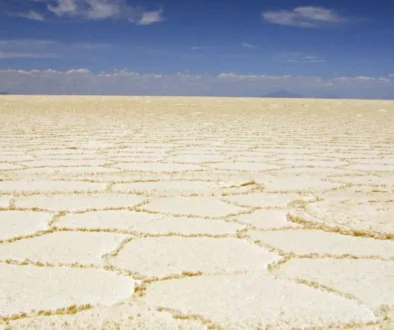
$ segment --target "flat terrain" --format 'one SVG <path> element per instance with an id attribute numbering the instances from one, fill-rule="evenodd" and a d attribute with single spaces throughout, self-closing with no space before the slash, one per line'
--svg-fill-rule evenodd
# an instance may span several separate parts
<path id="1" fill-rule="evenodd" d="M 1 96 L 0 106 L 0 329 L 209 329 L 320 328 L 394 329 L 394 102 L 379 101 L 193 98 L 105 97 L 41 97 Z"/>

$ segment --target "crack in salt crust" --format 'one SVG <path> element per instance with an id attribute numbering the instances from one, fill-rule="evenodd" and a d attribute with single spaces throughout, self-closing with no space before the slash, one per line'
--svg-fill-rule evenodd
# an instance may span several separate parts
<path id="1" fill-rule="evenodd" d="M 0 329 L 83 329 L 90 328 L 189 329 L 334 328 L 369 329 L 394 327 L 394 245 L 394 151 L 392 133 L 394 125 L 394 103 L 371 101 L 279 100 L 257 99 L 114 97 L 45 97 L 1 96 L 0 101 L 2 128 L 0 135 Z"/>

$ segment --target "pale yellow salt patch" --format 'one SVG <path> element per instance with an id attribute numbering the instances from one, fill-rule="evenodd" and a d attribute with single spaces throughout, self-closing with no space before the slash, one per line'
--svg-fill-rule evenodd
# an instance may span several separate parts
<path id="1" fill-rule="evenodd" d="M 24 260 L 26 259 L 37 262 L 55 264 L 71 264 L 76 262 L 80 264 L 91 265 L 103 265 L 103 261 L 102 256 L 116 249 L 123 240 L 131 236 L 122 234 L 91 232 L 56 232 L 54 233 L 8 243 L 0 244 L 0 258 L 4 260 L 8 259 L 19 260 Z"/>
<path id="2" fill-rule="evenodd" d="M 119 169 L 133 171 L 161 172 L 167 172 L 188 171 L 199 170 L 204 169 L 197 165 L 188 164 L 168 163 L 155 163 L 151 162 L 151 163 L 145 162 L 147 163 L 118 163 L 112 166 Z"/>
<path id="3" fill-rule="evenodd" d="M 113 272 L 109 272 L 95 269 L 77 269 L 62 267 L 38 267 L 26 265 L 22 266 L 4 264 L 0 264 L 0 313 L 0 317 L 9 317 L 23 313 L 29 313 L 35 311 L 53 311 L 73 306 L 92 305 L 97 305 L 110 306 L 129 297 L 134 291 L 135 284 L 133 279 L 129 277 L 117 275 Z"/>
<path id="4" fill-rule="evenodd" d="M 324 179 L 331 175 L 353 175 L 356 171 L 349 170 L 345 170 L 341 168 L 335 168 L 329 167 L 331 168 L 321 167 L 295 167 L 289 168 L 280 169 L 276 171 L 271 171 L 270 174 L 281 176 L 288 175 L 294 175 L 298 176 L 298 175 L 302 176 L 306 175 L 309 177 L 315 177 Z"/>
<path id="5" fill-rule="evenodd" d="M 110 260 L 111 264 L 117 267 L 137 272 L 144 275 L 155 277 L 163 277 L 189 272 L 218 273 L 244 271 L 257 271 L 266 269 L 269 264 L 281 260 L 281 257 L 264 249 L 249 243 L 245 241 L 233 238 L 208 238 L 161 237 L 153 238 L 135 239 L 128 243 L 120 252 L 117 256 Z"/>
<path id="6" fill-rule="evenodd" d="M 383 201 L 390 200 L 390 197 L 394 195 L 394 191 L 389 187 L 377 187 L 379 188 L 364 186 L 353 186 L 351 187 L 346 187 L 336 190 L 326 192 L 321 194 L 321 198 L 326 200 L 333 201 L 351 201 L 357 203 L 365 202 L 370 201 Z"/>
<path id="7" fill-rule="evenodd" d="M 18 155 L 8 155 L 0 154 L 0 160 L 3 162 L 10 162 L 27 161 L 35 159 L 30 155 L 22 155 L 24 154 Z"/>
<path id="8" fill-rule="evenodd" d="M 354 159 L 351 161 L 358 164 L 377 165 L 394 165 L 394 158 L 369 158 L 367 159 Z"/>
<path id="9" fill-rule="evenodd" d="M 20 175 L 25 175 L 29 177 L 39 174 L 40 175 L 45 174 L 53 176 L 54 175 L 76 175 L 87 174 L 104 173 L 108 173 L 119 172 L 119 169 L 103 167 L 93 166 L 86 166 L 82 167 L 54 167 L 36 168 L 32 168 L 24 169 L 14 172 Z"/>
<path id="10" fill-rule="evenodd" d="M 350 255 L 360 257 L 378 257 L 384 259 L 394 258 L 394 241 L 382 240 L 344 235 L 316 230 L 292 230 L 290 231 L 249 231 L 248 234 L 253 240 L 260 241 L 287 253 L 291 253 L 302 256 L 312 254 L 341 256 Z"/>
<path id="11" fill-rule="evenodd" d="M 258 207 L 285 207 L 292 202 L 299 200 L 302 201 L 312 201 L 316 199 L 311 195 L 303 195 L 292 193 L 282 194 L 284 193 L 251 193 L 247 194 L 230 196 L 223 197 L 224 199 L 238 204 L 243 206 Z"/>
<path id="12" fill-rule="evenodd" d="M 15 170 L 23 168 L 21 165 L 18 165 L 10 163 L 6 163 L 0 162 L 0 170 Z"/>
<path id="13" fill-rule="evenodd" d="M 390 186 L 394 186 L 394 176 L 379 176 L 370 175 L 366 176 L 346 176 L 330 177 L 330 181 L 331 180 L 335 182 L 340 182 L 348 184 L 363 185 L 370 185 L 375 186 L 373 185 Z"/>
<path id="14" fill-rule="evenodd" d="M 228 182 L 230 181 L 239 183 L 243 183 L 248 182 L 253 180 L 253 176 L 258 172 L 253 173 L 251 172 L 236 172 L 232 171 L 212 170 L 206 170 L 202 171 L 177 172 L 171 173 L 170 180 L 178 180 L 182 181 L 184 180 L 213 181 L 218 182 L 216 181 Z M 169 176 L 164 173 L 160 176 Z"/>
<path id="15" fill-rule="evenodd" d="M 303 167 L 307 166 L 318 167 L 326 168 L 333 167 L 348 165 L 349 163 L 344 161 L 324 160 L 320 161 L 316 160 L 299 160 L 295 159 L 293 160 L 276 160 L 275 163 L 282 166 L 286 166 Z"/>
<path id="16" fill-rule="evenodd" d="M 270 229 L 289 228 L 300 227 L 299 225 L 291 222 L 287 220 L 287 215 L 289 211 L 287 210 L 281 210 L 271 209 L 269 210 L 258 210 L 252 213 L 248 214 L 243 214 L 236 217 L 237 220 L 243 223 L 252 225 L 257 228 L 264 229 Z"/>
<path id="17" fill-rule="evenodd" d="M 67 228 L 111 229 L 126 230 L 149 234 L 166 234 L 175 233 L 187 235 L 196 234 L 223 235 L 226 234 L 234 234 L 239 230 L 243 229 L 243 226 L 236 224 L 218 220 L 195 219 L 180 217 L 166 216 L 141 212 L 127 211 L 123 210 L 117 211 L 102 211 L 88 212 L 80 214 L 69 214 L 60 218 L 56 225 L 59 228 Z"/>
<path id="18" fill-rule="evenodd" d="M 101 154 L 59 154 L 57 155 L 49 155 L 45 157 L 45 160 L 80 160 L 84 161 L 95 160 L 104 160 L 106 159 L 105 155 Z"/>
<path id="19" fill-rule="evenodd" d="M 95 209 L 122 208 L 133 207 L 145 200 L 141 196 L 127 195 L 105 194 L 98 194 L 96 195 L 77 195 L 55 196 L 30 196 L 17 198 L 15 203 L 16 207 L 25 208 L 35 208 L 45 209 L 53 211 L 71 211 L 71 212 Z"/>
<path id="20" fill-rule="evenodd" d="M 16 211 L 10 211 L 0 211 L 0 240 L 4 240 L 9 239 L 16 237 L 28 235 L 50 228 L 48 224 L 52 217 L 50 214 L 42 212 Z"/>
<path id="21" fill-rule="evenodd" d="M 188 154 L 190 155 L 181 155 L 171 156 L 165 159 L 169 162 L 188 163 L 194 163 L 199 164 L 207 162 L 220 162 L 224 161 L 228 157 L 221 155 L 191 154 L 193 155 Z"/>
<path id="22" fill-rule="evenodd" d="M 158 220 L 153 221 L 149 223 L 141 223 L 135 227 L 136 231 L 148 234 L 164 234 L 177 233 L 185 235 L 218 235 L 235 234 L 244 228 L 244 226 L 216 219 L 215 220 L 199 219 L 180 217 L 166 216 Z"/>
<path id="23" fill-rule="evenodd" d="M 292 279 L 300 279 L 308 281 L 312 281 L 336 290 L 336 291 L 354 296 L 362 301 L 374 310 L 378 308 L 382 305 L 387 305 L 394 308 L 394 262 L 377 260 L 337 259 L 293 259 L 281 266 L 277 272 L 280 276 Z"/>
<path id="24" fill-rule="evenodd" d="M 235 214 L 246 210 L 245 208 L 229 204 L 214 198 L 198 197 L 171 197 L 165 198 L 156 199 L 147 204 L 142 206 L 144 210 L 166 214 L 181 215 L 188 215 L 206 217 L 224 217 L 231 214 Z"/>
<path id="25" fill-rule="evenodd" d="M 361 171 L 372 172 L 380 171 L 385 172 L 393 172 L 394 170 L 394 165 L 388 165 L 370 164 L 353 164 L 355 165 L 350 165 L 343 168 L 348 169 L 357 170 Z"/>
<path id="26" fill-rule="evenodd" d="M 59 167 L 66 166 L 72 167 L 79 166 L 98 166 L 105 165 L 109 161 L 97 159 L 86 160 L 80 159 L 63 160 L 65 159 L 58 160 L 60 159 L 51 159 L 53 160 L 48 159 L 46 160 L 36 160 L 20 163 L 22 164 L 29 167 L 52 167 L 61 166 Z"/>
<path id="27" fill-rule="evenodd" d="M 261 171 L 277 169 L 281 166 L 279 166 L 272 164 L 256 162 L 223 162 L 225 163 L 206 164 L 206 166 L 213 169 L 228 170 L 252 171 Z"/>
<path id="28" fill-rule="evenodd" d="M 69 149 L 71 148 L 63 145 L 63 148 L 55 149 L 48 149 L 34 150 L 30 152 L 33 155 L 40 157 L 50 155 L 97 155 L 96 151 L 92 150 L 82 149 Z M 70 146 L 72 147 L 76 147 L 74 146 Z"/>
<path id="29" fill-rule="evenodd" d="M 343 185 L 340 184 L 319 179 L 312 176 L 307 176 L 290 176 L 274 177 L 258 180 L 258 182 L 262 184 L 267 192 L 271 191 L 284 192 L 303 192 L 322 191 L 337 188 Z"/>
<path id="30" fill-rule="evenodd" d="M 169 181 L 147 182 L 140 182 L 119 184 L 115 184 L 111 189 L 116 192 L 137 193 L 143 193 L 147 195 L 170 196 L 189 196 L 194 194 L 199 195 L 209 195 L 214 193 L 218 193 L 219 188 L 217 184 L 213 182 L 193 181 L 183 181 Z"/>
<path id="31" fill-rule="evenodd" d="M 181 319 L 175 319 L 169 312 L 159 311 L 152 307 L 144 304 L 133 301 L 133 303 L 128 304 L 124 303 L 115 305 L 110 307 L 98 307 L 88 310 L 82 311 L 76 314 L 66 315 L 42 316 L 17 320 L 9 322 L 10 327 L 14 329 L 38 330 L 47 329 L 81 330 L 92 329 L 154 329 L 177 330 L 207 330 L 207 327 L 203 325 L 197 320 Z"/>
<path id="32" fill-rule="evenodd" d="M 147 303 L 156 307 L 165 307 L 174 309 L 185 315 L 200 315 L 213 321 L 224 329 L 261 329 L 271 325 L 281 328 L 327 327 L 331 325 L 371 322 L 377 320 L 371 310 L 352 301 L 329 293 L 316 290 L 307 286 L 285 280 L 275 279 L 265 272 L 240 275 L 226 275 L 193 277 L 152 283 L 148 288 L 146 294 L 142 299 Z"/>
<path id="33" fill-rule="evenodd" d="M 336 201 L 323 201 L 319 202 L 308 204 L 305 209 L 307 213 L 318 219 L 317 221 L 331 227 L 334 226 L 338 226 L 344 229 L 359 230 L 365 231 L 367 232 L 394 233 L 394 224 L 393 220 L 394 208 L 394 203 L 343 203 Z M 305 218 L 307 222 L 314 221 L 309 218 Z M 299 216 L 303 219 L 302 215 Z"/>
<path id="34" fill-rule="evenodd" d="M 101 191 L 106 189 L 106 184 L 102 183 L 83 182 L 73 181 L 62 181 L 40 180 L 17 180 L 15 181 L 0 181 L 0 192 L 11 193 L 17 192 L 18 193 L 39 193 L 60 192 L 64 193 L 81 192 L 94 192 Z"/>
<path id="35" fill-rule="evenodd" d="M 108 157 L 111 161 L 123 163 L 128 163 L 130 162 L 135 163 L 148 162 L 150 163 L 155 162 L 162 161 L 165 159 L 165 155 L 143 154 L 139 154 L 129 155 L 131 154 L 124 155 L 120 153 L 119 154 L 111 155 Z"/>
<path id="36" fill-rule="evenodd" d="M 0 208 L 8 208 L 10 204 L 10 202 L 12 198 L 7 196 L 0 196 Z"/>

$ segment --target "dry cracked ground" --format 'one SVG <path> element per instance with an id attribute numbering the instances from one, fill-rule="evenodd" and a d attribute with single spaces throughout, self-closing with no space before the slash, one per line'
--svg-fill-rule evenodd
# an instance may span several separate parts
<path id="1" fill-rule="evenodd" d="M 39 97 L 3 96 L 0 102 L 0 329 L 214 329 L 321 328 L 394 329 L 394 102 L 258 99 L 112 97 Z"/>

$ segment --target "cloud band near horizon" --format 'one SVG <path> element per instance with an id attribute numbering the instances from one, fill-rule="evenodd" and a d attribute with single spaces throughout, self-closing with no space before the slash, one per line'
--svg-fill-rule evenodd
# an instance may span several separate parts
<path id="1" fill-rule="evenodd" d="M 0 91 L 15 94 L 44 94 L 53 95 L 58 94 L 71 95 L 148 95 L 211 96 L 233 96 L 258 97 L 270 92 L 283 89 L 308 96 L 316 97 L 335 94 L 340 97 L 356 97 L 361 94 L 368 98 L 378 98 L 391 93 L 394 86 L 394 79 L 387 77 L 369 77 L 365 76 L 349 77 L 325 78 L 314 76 L 299 76 L 247 75 L 228 73 L 223 73 L 216 75 L 197 75 L 180 73 L 161 75 L 163 74 L 138 73 L 125 70 L 117 70 L 110 72 L 94 73 L 86 69 L 74 69 L 66 71 L 46 70 L 0 70 Z"/>

